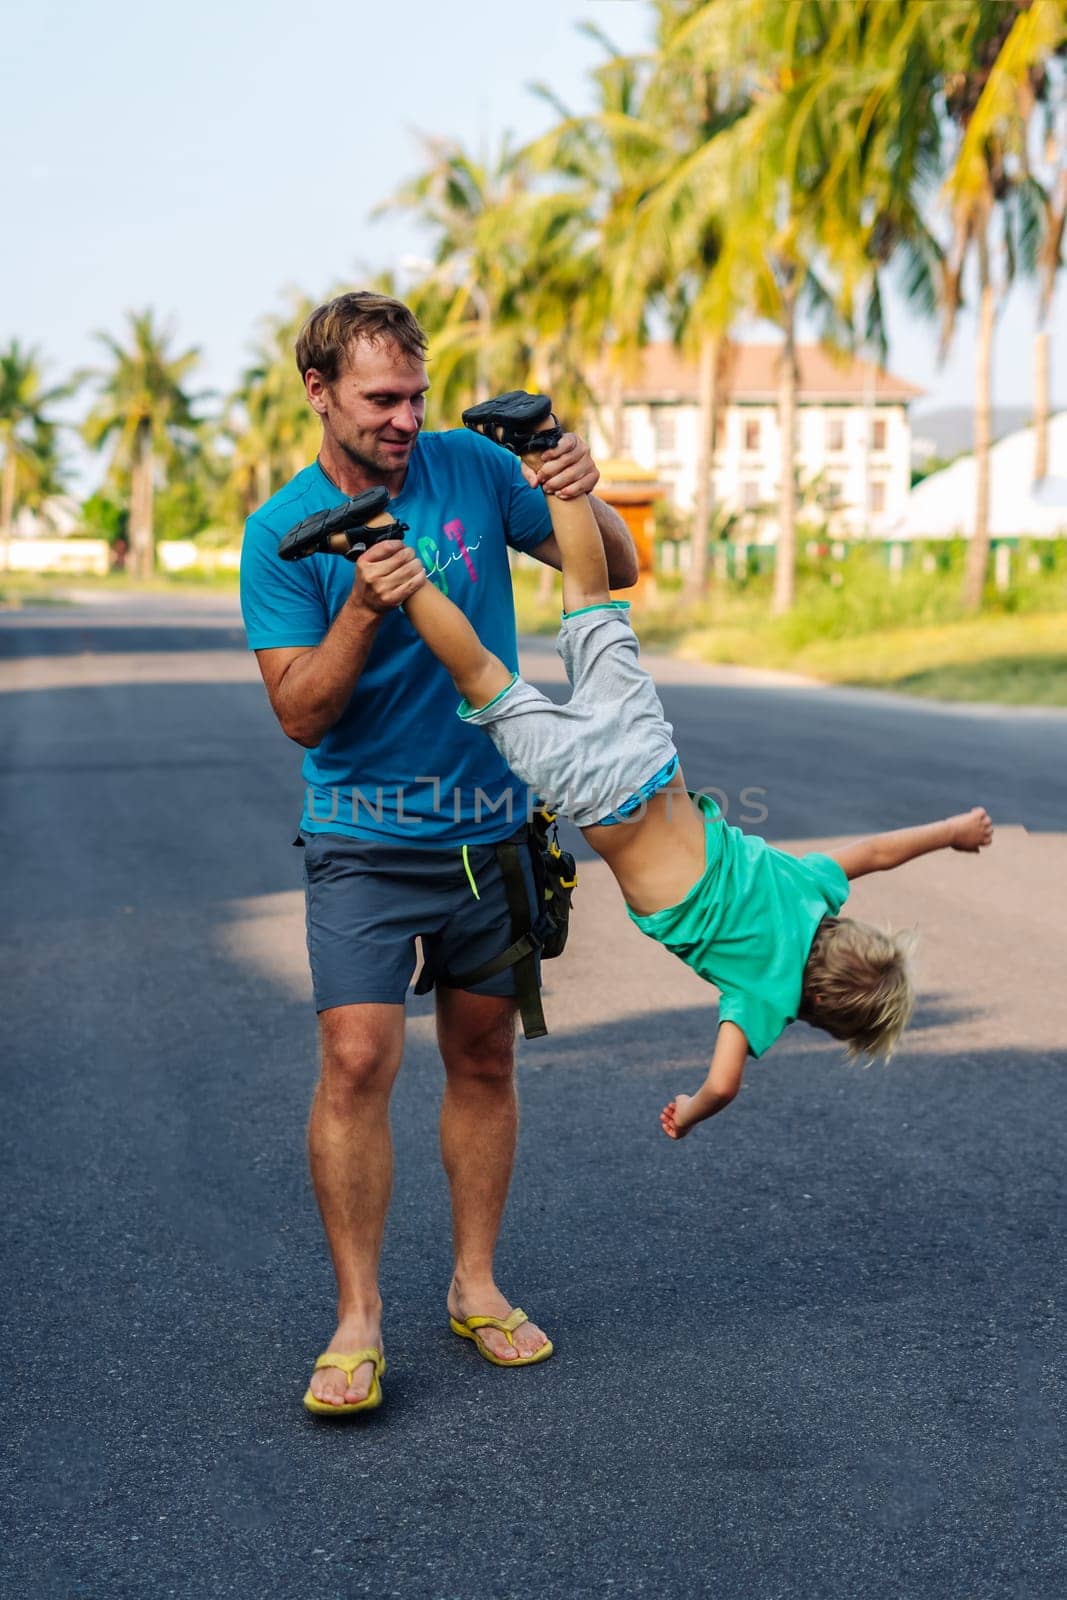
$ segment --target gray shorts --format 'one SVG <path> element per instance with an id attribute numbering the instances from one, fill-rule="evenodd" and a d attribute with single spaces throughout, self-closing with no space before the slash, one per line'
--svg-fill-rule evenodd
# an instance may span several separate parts
<path id="1" fill-rule="evenodd" d="M 564 617 L 556 644 L 573 691 L 569 702 L 560 706 L 519 677 L 486 706 L 475 710 L 463 703 L 459 716 L 486 731 L 515 774 L 532 788 L 544 804 L 585 828 L 609 818 L 676 757 L 671 728 L 651 678 L 640 664 L 638 643 L 629 620 L 628 602 L 616 602 L 582 609 Z"/>
<path id="2" fill-rule="evenodd" d="M 424 956 L 431 971 L 460 973 L 473 970 L 504 951 L 512 942 L 511 919 L 495 845 L 469 846 L 465 860 L 460 848 L 422 849 L 358 839 L 335 833 L 303 833 L 306 898 L 306 931 L 316 1010 L 361 1003 L 403 1003 L 416 966 L 415 938 L 422 938 Z M 471 993 L 500 996 L 515 995 L 515 969 L 511 967 L 470 988 Z M 530 850 L 519 851 L 533 921 L 537 902 Z M 527 836 L 525 827 L 515 835 L 516 843 Z"/>

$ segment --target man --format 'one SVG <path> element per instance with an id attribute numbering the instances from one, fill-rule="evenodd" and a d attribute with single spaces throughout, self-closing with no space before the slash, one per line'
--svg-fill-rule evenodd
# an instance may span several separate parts
<path id="1" fill-rule="evenodd" d="M 338 1324 L 304 1397 L 310 1410 L 363 1409 L 379 1401 L 382 1347 L 378 1263 L 393 1171 L 387 1105 L 403 1052 L 405 992 L 413 973 L 415 935 L 438 971 L 473 971 L 512 942 L 507 902 L 493 846 L 525 826 L 525 793 L 486 738 L 459 721 L 453 685 L 398 609 L 427 575 L 460 605 L 503 659 L 518 665 L 507 544 L 559 569 L 560 559 L 542 491 L 568 497 L 592 491 L 599 476 L 584 441 L 570 433 L 544 455 L 537 490 L 526 483 L 516 460 L 467 430 L 422 434 L 428 385 L 424 335 L 408 308 L 384 295 L 345 293 L 310 315 L 295 351 L 309 403 L 323 423 L 320 456 L 248 519 L 242 558 L 242 608 L 272 707 L 287 735 L 306 748 L 304 816 L 308 945 L 320 1025 L 321 1069 L 309 1121 L 309 1165 L 338 1281 Z M 527 1365 L 552 1353 L 542 1329 L 518 1316 L 494 1280 L 493 1259 L 514 1157 L 517 1123 L 514 1077 L 514 973 L 509 970 L 469 990 L 437 988 L 437 1034 L 446 1075 L 439 1134 L 452 1203 L 454 1271 L 446 1302 L 454 1327 L 500 1364 Z M 325 553 L 291 564 L 277 558 L 278 541 L 298 521 L 375 485 L 389 489 L 391 513 L 410 530 L 363 553 L 356 565 Z M 620 517 L 595 498 L 592 502 L 614 586 L 630 586 L 637 576 L 633 545 Z"/>

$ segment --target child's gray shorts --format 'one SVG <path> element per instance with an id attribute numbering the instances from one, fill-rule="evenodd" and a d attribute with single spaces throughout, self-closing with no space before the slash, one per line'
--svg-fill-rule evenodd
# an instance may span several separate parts
<path id="1" fill-rule="evenodd" d="M 484 728 L 515 774 L 532 788 L 543 803 L 583 827 L 606 820 L 676 756 L 672 733 L 651 678 L 639 663 L 639 646 L 629 620 L 629 603 L 616 602 L 582 609 L 564 617 L 556 644 L 573 691 L 569 702 L 560 706 L 519 677 L 486 706 L 473 710 L 465 701 L 458 712 L 465 721 Z"/>

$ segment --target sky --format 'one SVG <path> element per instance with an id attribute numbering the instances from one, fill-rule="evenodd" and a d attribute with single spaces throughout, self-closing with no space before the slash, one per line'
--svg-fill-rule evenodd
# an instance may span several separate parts
<path id="1" fill-rule="evenodd" d="M 456 137 L 475 151 L 492 147 L 507 129 L 526 139 L 548 127 L 552 114 L 528 86 L 545 81 L 576 111 L 592 105 L 586 76 L 601 53 L 576 27 L 593 21 L 624 50 L 647 43 L 650 8 L 640 0 L 539 0 L 527 7 L 501 0 L 411 0 L 391 6 L 363 1 L 189 0 L 180 8 L 146 6 L 142 0 L 18 0 L 6 14 L 0 72 L 0 146 L 8 151 L 3 178 L 6 247 L 0 259 L 0 345 L 13 338 L 40 348 L 52 382 L 100 357 L 93 330 L 122 334 L 126 311 L 151 306 L 175 327 L 175 348 L 201 347 L 200 386 L 225 391 L 236 384 L 261 315 L 284 308 L 287 285 L 318 295 L 333 285 L 426 253 L 426 240 L 404 215 L 371 222 L 372 209 L 420 167 L 419 133 Z M 927 390 L 916 411 L 971 403 L 974 391 L 974 320 L 965 314 L 946 364 L 936 363 L 936 330 L 889 295 L 890 369 Z M 1033 287 L 1013 288 L 998 325 L 994 366 L 996 403 L 1027 406 L 1031 398 Z M 1061 287 L 1053 333 L 1053 398 L 1067 405 L 1067 287 Z"/>

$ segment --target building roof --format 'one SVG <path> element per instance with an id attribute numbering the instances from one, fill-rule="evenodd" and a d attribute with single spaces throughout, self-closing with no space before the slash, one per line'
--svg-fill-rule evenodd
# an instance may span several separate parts
<path id="1" fill-rule="evenodd" d="M 869 398 L 882 402 L 909 402 L 925 392 L 866 361 L 852 357 L 835 357 L 818 344 L 798 345 L 799 402 L 861 402 Z M 669 341 L 647 344 L 623 379 L 623 398 L 630 401 L 696 401 L 698 396 L 698 369 L 695 361 L 682 355 Z M 726 398 L 738 402 L 776 401 L 778 389 L 777 366 L 782 345 L 775 343 L 735 343 L 730 346 L 725 377 Z"/>
<path id="2" fill-rule="evenodd" d="M 989 531 L 992 537 L 1038 536 L 1053 537 L 1067 533 L 1067 479 L 1056 476 L 1035 485 L 1033 475 L 1036 447 L 1034 428 L 1028 427 L 1001 439 L 990 451 Z M 904 515 L 892 533 L 903 538 L 973 536 L 977 481 L 977 459 L 972 453 L 924 479 L 911 490 Z M 1055 463 L 1067 460 L 1067 410 L 1052 417 L 1049 424 L 1049 461 Z"/>

